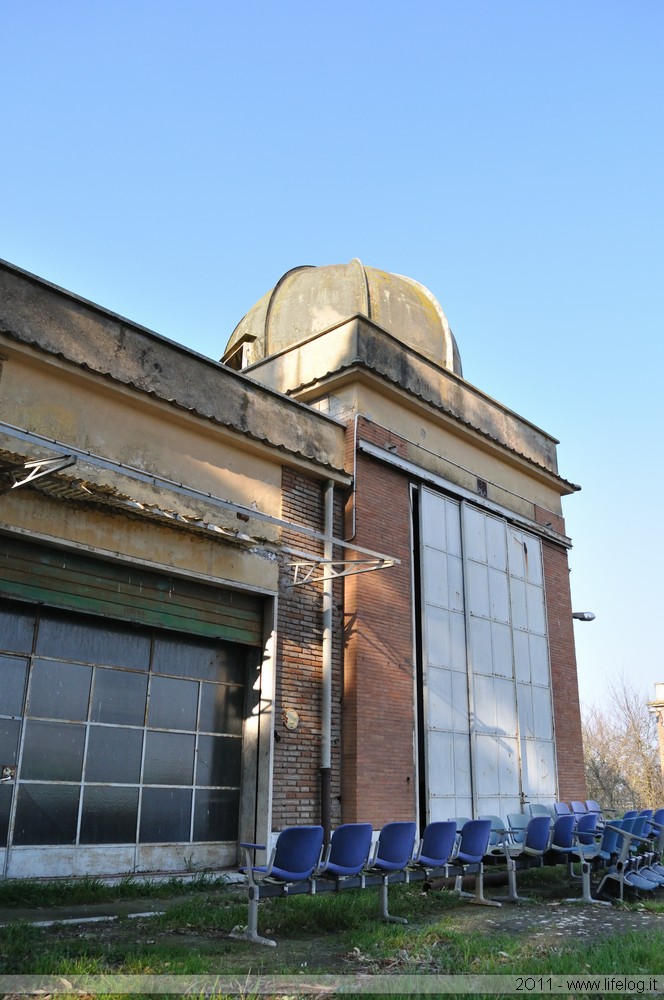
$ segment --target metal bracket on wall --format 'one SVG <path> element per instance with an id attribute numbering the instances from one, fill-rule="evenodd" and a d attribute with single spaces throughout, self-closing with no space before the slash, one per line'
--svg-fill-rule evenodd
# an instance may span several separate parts
<path id="1" fill-rule="evenodd" d="M 5 471 L 4 475 L 11 477 L 13 481 L 11 485 L 0 487 L 0 495 L 8 493 L 13 490 L 32 483 L 40 478 L 54 474 L 76 464 L 78 458 L 70 453 L 55 458 L 30 461 Z"/>
<path id="2" fill-rule="evenodd" d="M 359 560 L 326 560 L 321 558 L 317 560 L 300 560 L 289 564 L 294 570 L 293 582 L 287 586 L 293 587 L 330 580 L 393 567 L 400 560 L 379 558 Z M 320 569 L 321 575 L 313 575 Z"/>

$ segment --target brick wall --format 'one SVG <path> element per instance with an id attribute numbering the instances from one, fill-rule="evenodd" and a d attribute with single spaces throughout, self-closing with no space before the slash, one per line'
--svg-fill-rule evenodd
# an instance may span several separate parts
<path id="1" fill-rule="evenodd" d="M 587 796 L 584 772 L 580 711 L 567 551 L 562 547 L 545 540 L 543 544 L 543 562 L 546 593 L 557 760 L 558 768 L 559 796 L 562 801 L 584 800 Z"/>
<path id="2" fill-rule="evenodd" d="M 321 735 L 322 631 L 322 588 L 320 584 L 289 587 L 294 571 L 286 565 L 294 557 L 283 555 L 279 592 L 273 793 L 273 830 L 279 830 L 288 825 L 318 823 L 321 819 L 320 785 Z M 284 469 L 282 476 L 282 516 L 286 519 L 322 531 L 324 526 L 324 483 L 305 477 L 291 469 Z M 333 620 L 332 707 L 332 795 L 331 818 L 333 827 L 339 823 L 340 768 L 341 616 L 341 584 L 335 584 Z M 281 538 L 284 545 L 321 555 L 323 551 L 322 543 L 295 532 L 284 531 Z M 296 709 L 300 718 L 297 730 L 287 730 L 283 722 L 284 709 Z M 335 535 L 341 530 L 341 499 L 335 496 Z"/>
<path id="3" fill-rule="evenodd" d="M 414 739 L 415 735 L 413 644 L 411 601 L 411 526 L 409 484 L 405 475 L 358 453 L 355 502 L 356 544 L 401 559 L 399 566 L 347 577 L 345 583 L 342 776 L 342 815 L 344 821 L 370 821 L 376 828 L 389 821 L 415 819 L 416 784 Z M 385 447 L 391 443 L 399 453 L 401 440 L 380 428 L 360 420 L 359 435 Z"/>

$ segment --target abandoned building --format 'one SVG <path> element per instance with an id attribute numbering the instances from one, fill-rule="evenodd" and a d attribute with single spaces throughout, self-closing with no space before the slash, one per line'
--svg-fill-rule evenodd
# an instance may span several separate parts
<path id="1" fill-rule="evenodd" d="M 235 865 L 240 840 L 264 842 L 284 826 L 315 821 L 333 828 L 342 821 L 429 820 L 526 810 L 528 803 L 585 797 L 563 497 L 578 489 L 557 472 L 556 439 L 464 379 L 457 344 L 437 299 L 417 281 L 353 262 L 343 265 L 294 268 L 249 311 L 231 335 L 221 361 L 211 360 L 10 264 L 0 263 L 0 867 L 4 878 L 169 871 Z"/>

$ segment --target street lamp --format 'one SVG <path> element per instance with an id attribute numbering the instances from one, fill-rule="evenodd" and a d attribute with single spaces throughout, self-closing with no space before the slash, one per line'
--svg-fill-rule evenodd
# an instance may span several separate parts
<path id="1" fill-rule="evenodd" d="M 576 612 L 572 613 L 572 618 L 578 620 L 582 621 L 587 622 L 595 620 L 595 613 L 588 611 L 581 612 Z"/>

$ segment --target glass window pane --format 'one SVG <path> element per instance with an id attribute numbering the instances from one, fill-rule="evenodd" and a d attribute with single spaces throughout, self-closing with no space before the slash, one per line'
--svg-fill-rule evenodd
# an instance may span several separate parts
<path id="1" fill-rule="evenodd" d="M 153 676 L 151 680 L 148 713 L 148 725 L 154 728 L 195 730 L 198 698 L 198 683 L 194 681 L 180 680 L 163 677 Z"/>
<path id="2" fill-rule="evenodd" d="M 199 730 L 205 732 L 241 735 L 243 730 L 245 693 L 244 688 L 226 685 L 202 683 Z"/>
<path id="3" fill-rule="evenodd" d="M 84 789 L 80 838 L 80 843 L 91 844 L 119 844 L 136 842 L 139 788 L 96 786 L 85 785 Z"/>
<path id="4" fill-rule="evenodd" d="M 194 826 L 193 841 L 230 841 L 237 840 L 239 829 L 239 791 L 223 789 L 197 789 L 196 793 L 194 813 Z"/>
<path id="5" fill-rule="evenodd" d="M 200 736 L 198 746 L 196 776 L 196 785 L 232 786 L 239 787 L 240 781 L 242 746 L 241 738 L 206 736 Z"/>
<path id="6" fill-rule="evenodd" d="M 10 716 L 21 716 L 23 712 L 23 702 L 28 660 L 7 656 L 0 656 L 0 714 Z"/>
<path id="7" fill-rule="evenodd" d="M 40 844 L 70 844 L 75 843 L 80 786 L 27 784 L 21 784 L 18 789 L 18 798 L 14 834 L 14 845 Z"/>
<path id="8" fill-rule="evenodd" d="M 131 784 L 140 782 L 140 775 L 143 731 L 139 730 L 92 726 L 90 728 L 86 761 L 85 781 Z"/>
<path id="9" fill-rule="evenodd" d="M 145 712 L 147 688 L 147 674 L 130 673 L 125 671 L 96 668 L 94 682 L 91 715 L 92 721 L 99 722 L 143 726 L 145 719 Z"/>
<path id="10" fill-rule="evenodd" d="M 144 775 L 143 781 L 147 784 L 155 784 L 192 785 L 193 772 L 195 737 L 188 734 L 148 732 L 146 736 Z"/>
<path id="11" fill-rule="evenodd" d="M 125 667 L 137 670 L 148 670 L 151 644 L 151 632 L 147 628 L 110 623 L 107 619 L 88 618 L 82 616 L 75 618 L 62 612 L 48 611 L 41 617 L 36 652 L 82 662 Z"/>
<path id="12" fill-rule="evenodd" d="M 92 668 L 86 665 L 45 660 L 35 660 L 32 671 L 26 715 L 33 717 L 41 717 L 83 721 L 87 719 Z"/>
<path id="13" fill-rule="evenodd" d="M 6 783 L 8 784 L 0 784 L 0 848 L 6 846 L 9 826 L 9 820 L 14 784 Z"/>
<path id="14" fill-rule="evenodd" d="M 20 720 L 6 720 L 4 719 L 0 721 L 0 766 L 5 765 L 16 765 L 17 761 L 18 744 L 20 732 Z"/>
<path id="15" fill-rule="evenodd" d="M 141 802 L 140 843 L 190 842 L 191 789 L 144 788 Z"/>
<path id="16" fill-rule="evenodd" d="M 33 779 L 49 781 L 81 781 L 85 730 L 84 726 L 71 724 L 27 721 L 20 777 L 24 779 Z"/>
<path id="17" fill-rule="evenodd" d="M 219 682 L 243 684 L 245 673 L 245 652 L 235 644 L 194 640 L 173 635 L 160 634 L 155 637 L 153 660 L 153 670 L 158 673 Z"/>
<path id="18" fill-rule="evenodd" d="M 8 601 L 0 611 L 0 648 L 4 651 L 22 653 L 31 653 L 32 649 L 36 616 L 36 610 L 32 607 Z"/>

